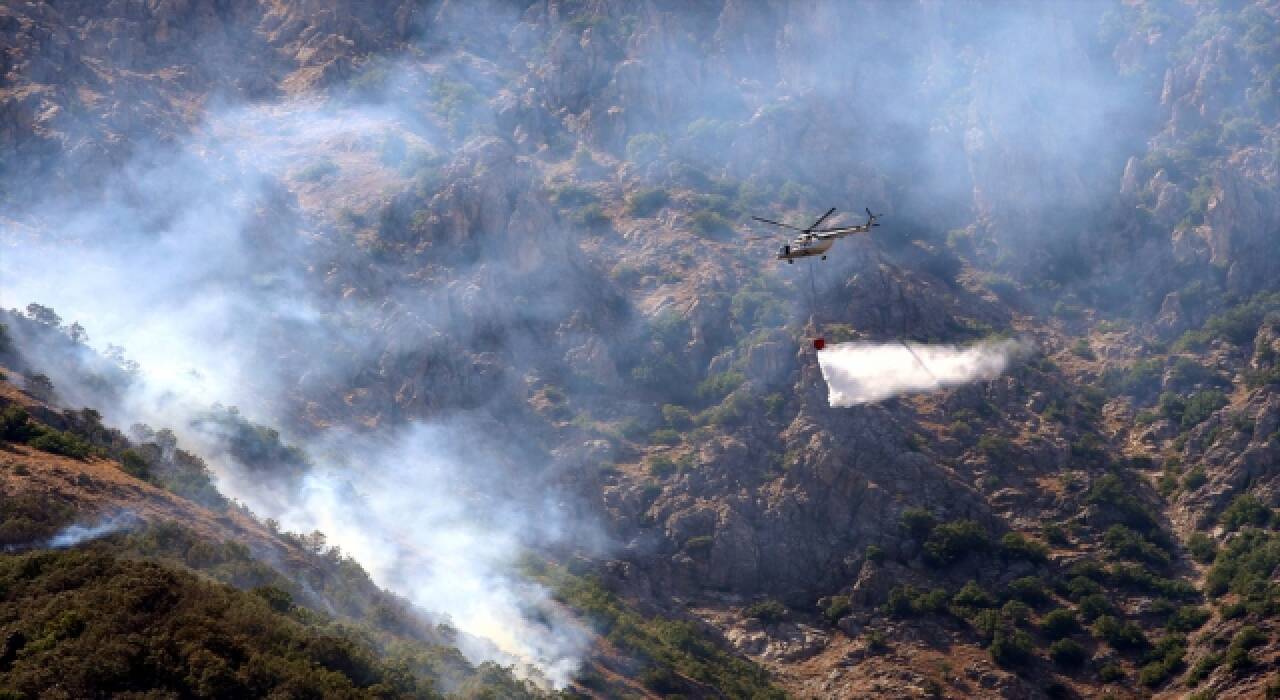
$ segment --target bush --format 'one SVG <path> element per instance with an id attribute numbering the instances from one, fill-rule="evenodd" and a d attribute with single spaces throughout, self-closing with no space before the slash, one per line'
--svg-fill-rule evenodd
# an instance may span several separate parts
<path id="1" fill-rule="evenodd" d="M 785 618 L 787 611 L 786 607 L 779 602 L 772 600 L 765 600 L 753 604 L 744 609 L 744 613 L 747 617 L 759 620 L 766 623 L 775 623 L 780 621 Z"/>
<path id="2" fill-rule="evenodd" d="M 944 566 L 956 562 L 971 553 L 987 551 L 990 547 L 990 541 L 984 528 L 973 520 L 959 520 L 935 526 L 923 545 L 928 559 L 933 565 Z"/>
<path id="3" fill-rule="evenodd" d="M 1200 628 L 1210 619 L 1211 613 L 1204 607 L 1192 605 L 1187 605 L 1179 608 L 1169 619 L 1166 623 L 1166 627 L 1169 631 L 1178 632 L 1190 632 Z"/>
<path id="4" fill-rule="evenodd" d="M 1222 664 L 1224 658 L 1222 653 L 1211 652 L 1196 662 L 1188 673 L 1186 681 L 1189 686 L 1194 686 L 1200 683 L 1212 673 L 1216 668 Z"/>
<path id="5" fill-rule="evenodd" d="M 1268 526 L 1273 520 L 1273 511 L 1252 494 L 1241 494 L 1232 501 L 1219 517 L 1219 522 L 1233 532 L 1246 525 L 1261 527 Z"/>
<path id="6" fill-rule="evenodd" d="M 977 443 L 977 448 L 995 464 L 999 465 L 1008 463 L 1012 456 L 1013 447 L 1008 439 L 1002 436 L 988 433 L 981 436 Z"/>
<path id="7" fill-rule="evenodd" d="M 1280 541 L 1263 531 L 1246 528 L 1220 550 L 1206 577 L 1205 590 L 1209 595 L 1218 596 L 1228 591 L 1241 595 L 1248 595 L 1257 591 L 1266 589 L 1273 573 L 1280 564 Z"/>
<path id="8" fill-rule="evenodd" d="M 34 423 L 30 421 L 29 415 L 25 408 L 15 403 L 0 410 L 0 438 L 13 442 L 25 442 L 32 437 L 39 434 Z"/>
<path id="9" fill-rule="evenodd" d="M 1058 608 L 1046 614 L 1040 623 L 1041 630 L 1048 639 L 1060 639 L 1071 635 L 1079 631 L 1080 627 L 1075 612 L 1068 608 Z"/>
<path id="10" fill-rule="evenodd" d="M 642 133 L 631 137 L 626 144 L 627 159 L 631 162 L 644 165 L 651 162 L 660 157 L 664 145 L 661 137 L 652 133 Z"/>
<path id="11" fill-rule="evenodd" d="M 128 449 L 121 453 L 120 462 L 122 470 L 134 477 L 139 479 L 146 480 L 150 479 L 150 467 L 146 459 L 137 451 L 133 449 Z"/>
<path id="12" fill-rule="evenodd" d="M 627 196 L 627 211 L 630 216 L 642 218 L 650 217 L 669 203 L 669 195 L 665 189 L 657 188 L 637 191 Z"/>
<path id="13" fill-rule="evenodd" d="M 671 459 L 664 455 L 649 457 L 647 464 L 647 469 L 650 475 L 661 478 L 675 473 L 678 469 L 678 465 Z"/>
<path id="14" fill-rule="evenodd" d="M 946 591 L 940 588 L 927 592 L 919 591 L 909 585 L 900 585 L 891 589 L 886 603 L 883 608 L 884 612 L 898 618 L 906 618 L 922 614 L 931 614 L 943 612 L 946 608 L 947 598 Z"/>
<path id="15" fill-rule="evenodd" d="M 1088 657 L 1087 651 L 1081 644 L 1071 639 L 1058 639 L 1049 648 L 1050 657 L 1056 665 L 1066 668 L 1079 668 Z"/>
<path id="16" fill-rule="evenodd" d="M 1217 551 L 1217 547 L 1214 541 L 1204 533 L 1200 532 L 1194 532 L 1187 541 L 1187 547 L 1193 558 L 1199 563 L 1206 564 L 1212 562 Z"/>
<path id="17" fill-rule="evenodd" d="M 691 223 L 695 232 L 702 236 L 709 237 L 731 234 L 733 230 L 732 226 L 728 220 L 720 214 L 713 211 L 702 210 L 694 213 L 691 217 Z"/>
<path id="18" fill-rule="evenodd" d="M 693 426 L 693 422 L 691 413 L 686 407 L 671 404 L 667 404 L 662 407 L 662 415 L 664 420 L 671 428 L 679 430 L 686 429 Z"/>
<path id="19" fill-rule="evenodd" d="M 995 634 L 992 642 L 988 649 L 993 659 L 998 665 L 1006 667 L 1017 666 L 1027 663 L 1033 656 L 1033 647 L 1031 639 L 1024 631 L 1018 630 L 1010 632 L 999 630 Z"/>
<path id="20" fill-rule="evenodd" d="M 1021 559 L 1036 563 L 1045 563 L 1048 559 L 1048 547 L 1042 543 L 1029 539 L 1020 533 L 1010 532 L 1003 536 L 1000 543 L 1000 553 L 1003 558 L 1014 560 Z"/>
<path id="21" fill-rule="evenodd" d="M 1155 687 L 1161 684 L 1169 677 L 1183 668 L 1186 649 L 1186 640 L 1182 636 L 1168 635 L 1159 640 L 1151 651 L 1143 657 L 1146 663 L 1140 671 L 1139 676 L 1139 682 L 1143 685 L 1150 687 Z"/>
<path id="22" fill-rule="evenodd" d="M 1047 523 L 1042 526 L 1042 535 L 1046 542 L 1059 546 L 1065 546 L 1069 544 L 1069 540 L 1065 529 L 1060 523 Z"/>
<path id="23" fill-rule="evenodd" d="M 1087 622 L 1091 622 L 1103 616 L 1109 615 L 1115 611 L 1109 600 L 1102 595 L 1094 593 L 1083 597 L 1078 602 L 1078 608 L 1081 618 Z"/>
<path id="24" fill-rule="evenodd" d="M 829 622 L 834 623 L 849 614 L 852 610 L 852 606 L 848 596 L 833 596 L 823 611 L 823 615 Z"/>
<path id="25" fill-rule="evenodd" d="M 46 429 L 43 433 L 29 440 L 28 444 L 36 449 L 77 459 L 83 459 L 91 453 L 91 447 L 87 442 L 70 432 Z"/>
<path id="26" fill-rule="evenodd" d="M 1104 378 L 1104 382 L 1110 390 L 1116 393 L 1128 395 L 1141 400 L 1145 400 L 1156 396 L 1160 390 L 1162 380 L 1163 364 L 1158 358 L 1137 361 L 1131 366 L 1122 370 L 1109 371 Z"/>
<path id="27" fill-rule="evenodd" d="M 1189 491 L 1197 489 L 1207 483 L 1207 475 L 1204 469 L 1200 467 L 1196 467 L 1188 472 L 1184 477 L 1182 484 L 1184 489 Z"/>
<path id="28" fill-rule="evenodd" d="M 1105 534 L 1103 540 L 1104 546 L 1111 550 L 1114 555 L 1133 560 L 1164 566 L 1170 564 L 1170 556 L 1167 552 L 1148 540 L 1140 533 L 1123 525 L 1116 524 L 1109 528 Z"/>
<path id="29" fill-rule="evenodd" d="M 1116 518 L 1126 525 L 1144 533 L 1158 529 L 1158 521 L 1146 506 L 1134 494 L 1134 490 L 1115 474 L 1108 474 L 1095 480 L 1091 486 L 1086 498 L 1087 503 L 1107 507 L 1107 515 Z"/>
<path id="30" fill-rule="evenodd" d="M 1216 390 L 1208 390 L 1194 393 L 1186 400 L 1181 419 L 1181 425 L 1184 430 L 1199 424 L 1208 418 L 1215 412 L 1228 404 L 1228 400 L 1223 392 Z"/>
<path id="31" fill-rule="evenodd" d="M 1003 605 L 1001 609 L 1001 617 L 1007 621 L 1017 626 L 1025 626 L 1030 618 L 1031 611 L 1028 605 L 1020 601 L 1014 600 L 1010 600 Z"/>
<path id="32" fill-rule="evenodd" d="M 681 440 L 681 436 L 679 432 L 670 428 L 654 431 L 650 436 L 650 442 L 653 444 L 669 446 L 679 444 Z"/>
<path id="33" fill-rule="evenodd" d="M 1016 579 L 1009 584 L 1008 591 L 1008 597 L 1034 606 L 1048 601 L 1049 596 L 1044 584 L 1039 578 L 1032 576 Z"/>
<path id="34" fill-rule="evenodd" d="M 727 371 L 712 376 L 700 383 L 697 389 L 697 393 L 700 398 L 713 403 L 718 402 L 731 393 L 744 383 L 746 377 L 738 371 Z"/>
<path id="35" fill-rule="evenodd" d="M 1123 622 L 1111 615 L 1103 615 L 1096 620 L 1091 629 L 1093 636 L 1106 642 L 1118 650 L 1135 649 L 1144 648 L 1150 644 L 1141 628 L 1132 622 Z"/>
<path id="36" fill-rule="evenodd" d="M 867 546 L 865 553 L 865 558 L 869 561 L 878 564 L 882 563 L 885 559 L 885 553 L 883 549 L 877 545 L 873 544 Z"/>
<path id="37" fill-rule="evenodd" d="M 989 608 L 995 606 L 996 599 L 975 581 L 970 580 L 952 597 L 952 604 L 961 608 Z"/>
<path id="38" fill-rule="evenodd" d="M 1109 683 L 1122 680 L 1126 677 L 1125 671 L 1121 665 L 1115 662 L 1111 662 L 1103 666 L 1099 671 L 1099 678 L 1104 682 Z"/>
<path id="39" fill-rule="evenodd" d="M 936 524 L 935 518 L 926 510 L 918 508 L 908 508 L 901 514 L 901 522 L 903 527 L 915 538 L 922 541 L 929 536 Z"/>

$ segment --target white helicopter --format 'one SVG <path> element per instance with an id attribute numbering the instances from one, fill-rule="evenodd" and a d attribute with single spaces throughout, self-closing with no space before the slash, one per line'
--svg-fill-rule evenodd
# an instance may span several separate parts
<path id="1" fill-rule="evenodd" d="M 820 255 L 822 260 L 826 260 L 826 254 L 837 239 L 853 234 L 870 232 L 871 228 L 881 226 L 876 221 L 877 215 L 872 214 L 869 208 L 865 209 L 869 220 L 865 224 L 822 229 L 818 228 L 837 210 L 833 207 L 823 215 L 809 227 L 804 229 L 771 220 L 753 216 L 753 220 L 800 232 L 791 242 L 780 247 L 776 258 L 793 264 L 795 259 Z"/>

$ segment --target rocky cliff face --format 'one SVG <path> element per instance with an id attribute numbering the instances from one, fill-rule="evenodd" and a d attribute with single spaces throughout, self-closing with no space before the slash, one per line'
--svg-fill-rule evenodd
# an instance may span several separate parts
<path id="1" fill-rule="evenodd" d="M 376 111 L 367 134 L 311 144 L 294 156 L 320 165 L 274 170 L 253 230 L 261 237 L 293 235 L 315 243 L 278 258 L 340 331 L 261 362 L 280 364 L 282 421 L 301 436 L 331 424 L 370 430 L 465 413 L 509 438 L 604 523 L 614 545 L 600 569 L 606 584 L 656 610 L 689 608 L 798 691 L 837 698 L 870 687 L 1020 697 L 1136 686 L 1174 695 L 1191 684 L 1247 695 L 1265 683 L 1257 665 L 1208 663 L 1237 633 L 1239 616 L 1272 635 L 1267 595 L 1251 588 L 1216 593 L 1200 586 L 1242 531 L 1221 521 L 1242 495 L 1276 507 L 1275 301 L 1280 203 L 1277 199 L 1274 3 L 1219 10 L 1195 4 L 1105 3 L 984 9 L 925 3 L 747 3 L 683 6 L 662 2 L 402 3 L 376 8 L 342 2 L 138 3 L 0 8 L 0 144 L 8 177 L 17 162 L 69 191 L 127 162 L 141 138 L 182 141 L 191 129 L 217 129 L 223 99 L 264 110 L 308 100 Z M 1008 375 L 992 382 L 848 409 L 831 409 L 808 338 L 964 342 L 995 333 L 1021 337 L 1026 350 Z M 739 237 L 752 213 L 796 222 L 831 202 L 888 214 L 870 239 L 841 241 L 826 264 L 768 267 L 773 245 Z M 1145 640 L 1128 643 L 1104 622 L 1063 653 L 1047 620 L 1051 609 L 1132 623 Z M 885 644 L 905 662 L 929 660 L 918 678 L 890 680 Z M 954 645 L 959 673 L 925 645 Z M 1246 599 L 1256 606 L 1232 618 L 1224 610 Z"/>

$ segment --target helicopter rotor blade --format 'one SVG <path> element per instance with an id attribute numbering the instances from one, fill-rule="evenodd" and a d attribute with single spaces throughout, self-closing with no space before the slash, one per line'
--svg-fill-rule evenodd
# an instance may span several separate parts
<path id="1" fill-rule="evenodd" d="M 777 226 L 797 231 L 803 232 L 805 230 L 800 228 L 779 222 L 760 217 L 752 216 L 753 220 Z"/>
<path id="2" fill-rule="evenodd" d="M 819 226 L 835 212 L 837 208 L 833 207 L 823 215 L 808 228 L 807 230 L 811 231 L 815 229 Z"/>

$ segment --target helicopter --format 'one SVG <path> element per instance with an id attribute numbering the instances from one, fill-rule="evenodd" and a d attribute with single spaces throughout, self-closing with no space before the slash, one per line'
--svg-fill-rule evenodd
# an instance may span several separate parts
<path id="1" fill-rule="evenodd" d="M 764 223 L 800 232 L 791 242 L 780 247 L 777 253 L 777 260 L 786 260 L 790 265 L 798 258 L 817 256 L 822 260 L 826 259 L 828 251 L 837 239 L 853 234 L 869 232 L 873 227 L 880 226 L 875 215 L 867 207 L 866 212 L 868 219 L 865 224 L 830 228 L 818 228 L 837 211 L 834 206 L 810 226 L 804 229 L 753 215 L 752 219 Z"/>

